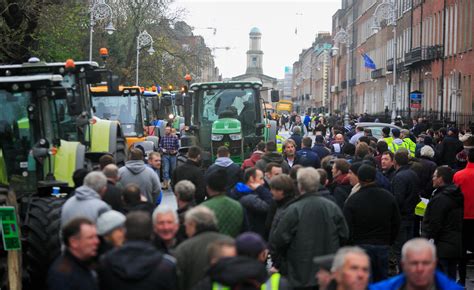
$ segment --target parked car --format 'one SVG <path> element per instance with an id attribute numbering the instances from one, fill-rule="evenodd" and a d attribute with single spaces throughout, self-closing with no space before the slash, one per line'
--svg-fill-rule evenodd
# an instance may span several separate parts
<path id="1" fill-rule="evenodd" d="M 382 138 L 382 128 L 387 127 L 389 127 L 392 131 L 392 129 L 396 128 L 400 130 L 402 129 L 401 127 L 391 124 L 386 123 L 368 122 L 359 122 L 361 123 L 357 123 L 356 126 L 362 126 L 360 127 L 371 129 L 372 133 L 373 136 L 378 139 Z"/>

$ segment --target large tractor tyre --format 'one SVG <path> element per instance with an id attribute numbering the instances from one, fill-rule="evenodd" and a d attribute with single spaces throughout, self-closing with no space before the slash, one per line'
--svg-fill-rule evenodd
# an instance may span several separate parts
<path id="1" fill-rule="evenodd" d="M 121 137 L 117 137 L 116 143 L 117 141 L 115 156 L 116 163 L 118 166 L 122 166 L 125 165 L 126 159 L 127 161 L 126 150 L 126 142 L 125 138 Z"/>
<path id="2" fill-rule="evenodd" d="M 66 198 L 47 197 L 39 198 L 34 197 L 31 201 L 22 229 L 24 238 L 23 261 L 28 277 L 27 282 L 24 289 L 46 289 L 46 285 L 47 271 L 54 260 L 60 253 L 61 248 L 60 235 L 60 221 L 62 206 L 66 200 Z"/>

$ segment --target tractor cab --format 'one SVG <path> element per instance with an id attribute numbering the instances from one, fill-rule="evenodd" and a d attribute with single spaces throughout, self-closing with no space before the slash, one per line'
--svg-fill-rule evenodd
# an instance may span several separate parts
<path id="1" fill-rule="evenodd" d="M 185 121 L 203 149 L 209 151 L 211 160 L 215 160 L 218 147 L 223 146 L 228 147 L 232 158 L 236 163 L 242 163 L 244 159 L 248 157 L 258 142 L 263 141 L 274 140 L 276 133 L 276 122 L 264 118 L 264 103 L 260 95 L 260 90 L 263 85 L 259 82 L 216 82 L 214 83 L 199 83 L 191 85 L 191 93 L 185 99 L 185 108 L 192 107 L 192 112 L 185 112 Z"/>

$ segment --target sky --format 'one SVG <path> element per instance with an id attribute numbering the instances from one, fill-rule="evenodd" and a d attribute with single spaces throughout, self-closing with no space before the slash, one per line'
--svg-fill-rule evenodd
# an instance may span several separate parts
<path id="1" fill-rule="evenodd" d="M 245 73 L 246 65 L 246 52 L 249 47 L 249 33 L 252 27 L 257 27 L 262 31 L 263 69 L 264 74 L 281 79 L 284 77 L 284 67 L 293 65 L 302 49 L 310 47 L 318 31 L 331 31 L 333 14 L 341 7 L 341 0 L 312 0 L 280 1 L 259 0 L 255 1 L 245 0 L 221 0 L 217 1 L 201 0 L 177 0 L 173 3 L 174 8 L 185 8 L 183 18 L 189 25 L 195 27 L 194 34 L 203 36 L 208 46 L 212 48 L 216 47 L 214 53 L 216 65 L 225 79 Z M 213 29 L 204 29 L 207 27 L 217 28 L 214 36 Z M 231 47 L 228 51 L 219 47 Z"/>

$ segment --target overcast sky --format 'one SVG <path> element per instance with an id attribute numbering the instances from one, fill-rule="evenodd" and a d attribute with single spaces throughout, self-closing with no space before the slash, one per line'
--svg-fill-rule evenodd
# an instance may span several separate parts
<path id="1" fill-rule="evenodd" d="M 190 25 L 196 27 L 194 34 L 203 35 L 209 47 L 230 47 L 231 50 L 215 49 L 215 58 L 216 64 L 225 78 L 231 77 L 245 73 L 246 65 L 246 54 L 249 44 L 249 33 L 252 27 L 257 27 L 262 31 L 263 69 L 265 74 L 278 78 L 284 78 L 284 66 L 291 66 L 296 61 L 301 50 L 310 46 L 318 31 L 331 31 L 333 14 L 339 9 L 341 4 L 341 0 L 302 0 L 293 2 L 287 1 L 279 1 L 259 0 L 255 1 L 243 0 L 220 0 L 216 1 L 202 0 L 176 0 L 173 6 L 187 9 L 183 19 Z M 206 27 L 214 27 L 218 30 L 215 36 L 212 30 L 204 29 Z"/>

